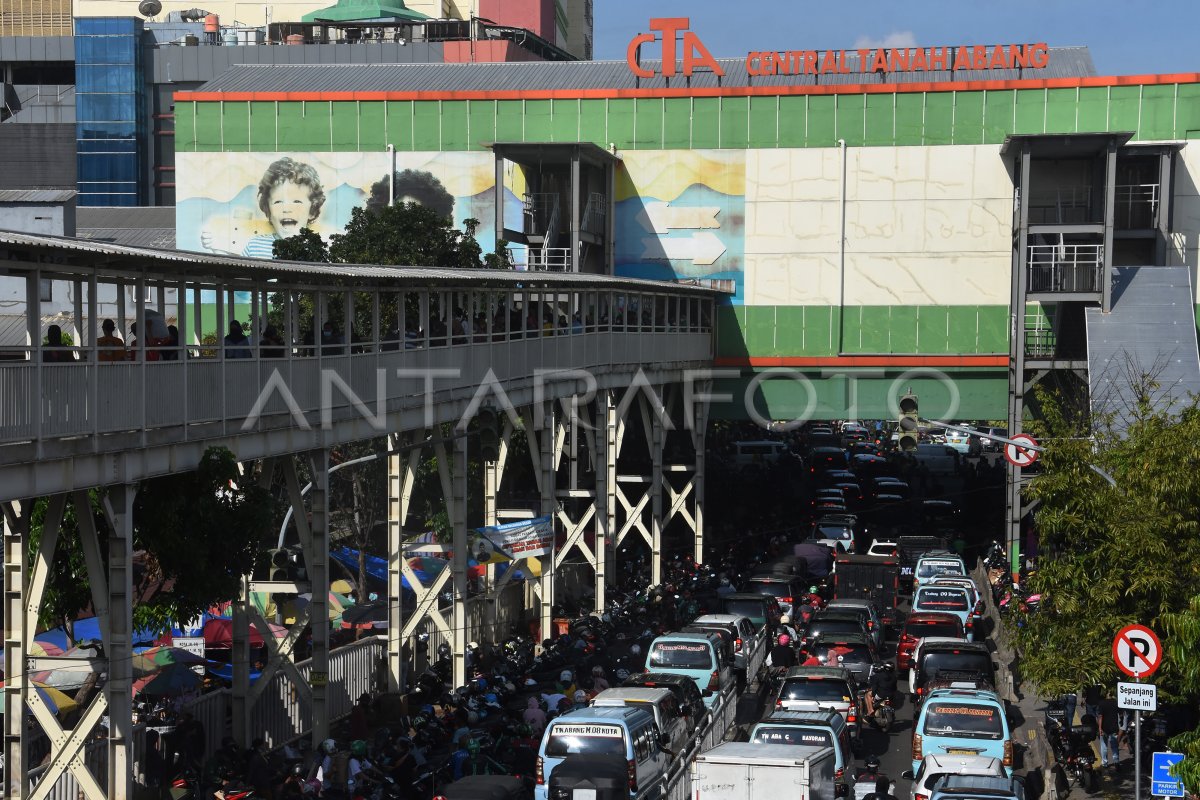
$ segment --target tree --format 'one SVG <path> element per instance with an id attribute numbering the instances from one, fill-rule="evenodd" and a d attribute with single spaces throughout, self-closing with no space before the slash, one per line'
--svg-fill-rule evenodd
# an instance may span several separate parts
<path id="1" fill-rule="evenodd" d="M 370 440 L 339 446 L 331 456 L 331 461 L 342 463 L 375 454 L 376 459 L 341 469 L 332 476 L 330 508 L 337 508 L 335 519 L 339 527 L 347 531 L 349 545 L 358 551 L 358 565 L 356 581 L 358 603 L 365 603 L 368 599 L 366 557 L 374 545 L 373 534 L 378 523 L 386 518 L 387 486 L 387 454 L 385 442 L 378 440 Z"/>
<path id="2" fill-rule="evenodd" d="M 1200 410 L 1194 404 L 1174 414 L 1155 401 L 1156 383 L 1151 377 L 1134 382 L 1134 402 L 1120 412 L 1122 430 L 1114 429 L 1111 417 L 1094 421 L 1091 430 L 1070 416 L 1056 396 L 1040 391 L 1037 398 L 1045 418 L 1035 428 L 1046 448 L 1042 455 L 1042 472 L 1032 482 L 1030 492 L 1042 502 L 1036 516 L 1040 553 L 1029 591 L 1042 594 L 1037 613 L 1009 612 L 1010 628 L 1021 656 L 1022 673 L 1036 684 L 1043 695 L 1051 696 L 1096 683 L 1110 687 L 1119 677 L 1110 650 L 1116 631 L 1133 622 L 1145 623 L 1163 635 L 1166 654 L 1155 680 L 1165 701 L 1187 700 L 1200 692 L 1200 669 L 1195 660 L 1200 632 L 1200 473 L 1191 466 L 1200 463 Z M 1191 748 L 1185 774 L 1200 779 L 1200 731 L 1185 743 Z M 1092 464 L 1108 472 L 1118 485 L 1115 489 L 1092 469 Z"/>

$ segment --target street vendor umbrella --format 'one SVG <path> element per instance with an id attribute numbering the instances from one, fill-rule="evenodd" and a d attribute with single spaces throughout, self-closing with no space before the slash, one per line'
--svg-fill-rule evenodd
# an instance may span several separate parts
<path id="1" fill-rule="evenodd" d="M 133 687 L 134 696 L 141 694 L 152 696 L 179 696 L 195 689 L 201 684 L 202 678 L 189 665 L 177 663 L 166 666 L 153 675 L 134 682 Z"/>
<path id="2" fill-rule="evenodd" d="M 135 669 L 141 669 L 147 672 L 154 672 L 161 668 L 174 664 L 202 664 L 206 662 L 204 657 L 182 648 L 160 645 L 146 650 L 133 656 L 133 662 Z"/>
<path id="3" fill-rule="evenodd" d="M 229 649 L 233 647 L 232 634 L 233 621 L 228 619 L 210 619 L 204 626 L 202 633 L 206 648 L 223 649 Z M 249 639 L 251 647 L 261 647 L 264 643 L 263 639 L 256 626 L 251 625 L 249 629 Z"/>
<path id="4" fill-rule="evenodd" d="M 59 690 L 37 682 L 32 682 L 35 689 L 42 700 L 55 715 L 62 715 L 78 708 L 78 704 L 70 696 Z M 0 692 L 0 715 L 5 712 L 6 697 Z M 0 687 L 3 687 L 4 683 L 0 681 Z M 26 713 L 33 713 L 28 708 Z"/>
<path id="5" fill-rule="evenodd" d="M 388 606 L 386 602 L 380 601 L 351 607 L 345 610 L 342 615 L 341 622 L 342 628 L 348 629 L 357 628 L 373 628 L 386 627 L 388 623 Z"/>

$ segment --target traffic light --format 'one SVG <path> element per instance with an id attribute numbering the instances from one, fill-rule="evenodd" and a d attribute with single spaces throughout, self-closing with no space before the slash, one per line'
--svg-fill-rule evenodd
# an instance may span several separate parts
<path id="1" fill-rule="evenodd" d="M 292 579 L 291 560 L 289 551 L 285 548 L 275 548 L 267 551 L 270 565 L 269 570 L 269 581 L 287 581 Z"/>
<path id="2" fill-rule="evenodd" d="M 915 450 L 918 443 L 918 409 L 917 396 L 908 392 L 899 399 L 899 418 L 898 422 L 899 442 L 900 451 L 909 452 Z"/>
<path id="3" fill-rule="evenodd" d="M 477 413 L 478 428 L 480 451 L 480 456 L 483 461 L 493 462 L 498 460 L 499 450 L 499 418 L 496 410 L 489 408 L 480 408 Z"/>

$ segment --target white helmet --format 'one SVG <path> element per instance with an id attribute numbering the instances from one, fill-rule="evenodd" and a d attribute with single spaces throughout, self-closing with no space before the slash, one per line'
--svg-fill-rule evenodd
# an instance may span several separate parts
<path id="1" fill-rule="evenodd" d="M 329 755 L 333 755 L 337 749 L 335 740 L 331 739 L 327 739 L 322 742 L 321 747 L 322 751 Z"/>
<path id="2" fill-rule="evenodd" d="M 791 621 L 790 615 L 785 614 L 780 617 L 780 624 L 785 625 L 789 625 Z"/>
<path id="3" fill-rule="evenodd" d="M 570 683 L 572 679 L 572 672 L 569 670 L 563 670 L 560 675 L 560 681 L 564 683 Z"/>

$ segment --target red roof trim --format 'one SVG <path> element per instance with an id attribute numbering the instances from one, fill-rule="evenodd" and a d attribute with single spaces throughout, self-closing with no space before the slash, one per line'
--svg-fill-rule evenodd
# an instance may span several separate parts
<path id="1" fill-rule="evenodd" d="M 985 367 L 1008 368 L 1010 358 L 1006 355 L 842 355 L 840 356 L 816 357 L 795 356 L 789 357 L 761 357 L 747 356 L 717 357 L 714 361 L 715 366 L 770 368 L 774 367 L 892 367 L 903 368 L 926 367 Z"/>
<path id="2" fill-rule="evenodd" d="M 941 82 L 799 86 L 756 86 L 744 87 L 585 89 L 479 91 L 427 91 L 405 92 L 378 91 L 320 92 L 223 92 L 183 91 L 175 93 L 175 100 L 183 102 L 249 101 L 356 101 L 409 100 L 417 101 L 460 100 L 585 99 L 595 99 L 799 95 L 879 94 L 942 91 L 964 91 L 1161 85 L 1200 83 L 1200 73 L 1176 73 L 1159 75 L 1108 76 L 1007 80 L 974 80 Z"/>

